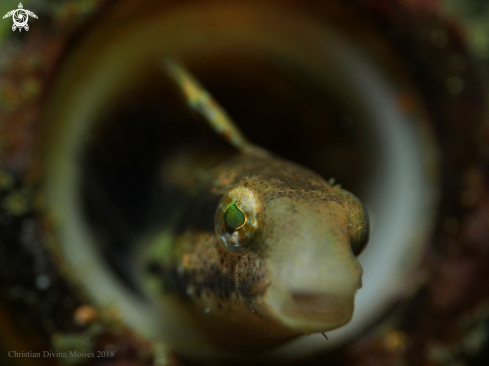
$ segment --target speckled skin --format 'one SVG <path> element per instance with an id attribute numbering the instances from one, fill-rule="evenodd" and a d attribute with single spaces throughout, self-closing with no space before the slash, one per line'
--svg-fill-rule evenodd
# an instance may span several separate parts
<path id="1" fill-rule="evenodd" d="M 192 319 L 200 332 L 209 335 L 215 346 L 231 349 L 254 350 L 267 348 L 304 333 L 323 332 L 340 327 L 352 318 L 355 292 L 361 287 L 362 268 L 356 258 L 368 242 L 368 218 L 365 208 L 355 196 L 337 186 L 329 184 L 316 174 L 295 164 L 274 157 L 267 151 L 249 142 L 241 133 L 231 118 L 205 88 L 182 66 L 166 60 L 166 72 L 173 78 L 189 107 L 202 116 L 209 126 L 240 153 L 221 158 L 223 162 L 212 169 L 204 151 L 184 149 L 163 162 L 161 181 L 164 211 L 174 213 L 173 217 L 159 220 L 157 229 L 160 233 L 142 253 L 138 266 L 142 287 L 148 289 L 149 296 L 158 298 L 160 303 L 184 303 L 184 319 Z M 241 221 L 229 225 L 226 218 L 229 209 L 242 212 Z M 178 200 L 170 193 L 183 188 L 181 182 L 192 182 Z M 166 305 L 161 310 L 172 313 L 172 306 Z"/>
<path id="2" fill-rule="evenodd" d="M 155 248 L 143 262 L 144 271 L 161 301 L 176 297 L 182 299 L 188 316 L 194 318 L 215 344 L 221 347 L 258 350 L 276 345 L 301 334 L 335 329 L 349 321 L 353 310 L 353 301 L 356 290 L 361 287 L 362 269 L 351 249 L 349 231 L 350 208 L 347 191 L 330 184 L 313 172 L 285 160 L 248 156 L 239 156 L 211 170 L 181 214 L 177 228 L 173 233 L 171 243 L 154 241 L 152 246 L 165 245 L 159 258 L 154 256 Z M 247 217 L 247 223 L 233 235 L 227 232 L 222 221 L 224 209 L 232 202 L 238 203 Z"/>
<path id="3" fill-rule="evenodd" d="M 462 364 L 468 356 L 485 349 L 474 363 L 484 364 L 487 357 L 487 341 L 481 341 L 479 348 L 468 348 L 473 331 L 484 325 L 487 321 L 488 276 L 489 208 L 489 163 L 487 151 L 489 132 L 485 112 L 485 94 L 479 80 L 480 76 L 470 59 L 458 24 L 441 20 L 436 16 L 438 3 L 431 1 L 382 1 L 340 2 L 360 7 L 359 13 L 378 28 L 408 65 L 426 100 L 443 154 L 443 197 L 438 214 L 436 235 L 430 240 L 430 247 L 422 268 L 423 286 L 393 310 L 395 318 L 385 316 L 379 326 L 332 356 L 321 356 L 312 365 L 411 365 L 432 364 L 443 365 Z M 84 32 L 94 24 L 85 22 L 98 13 L 104 23 L 108 14 L 93 4 L 91 12 L 80 14 L 79 2 L 67 2 L 43 14 L 43 22 L 38 24 L 35 31 L 26 32 L 21 48 L 16 38 L 12 48 L 3 48 L 2 57 L 11 61 L 3 63 L 2 76 L 1 131 L 2 141 L 1 168 L 15 176 L 16 187 L 22 188 L 40 184 L 40 179 L 33 180 L 33 171 L 39 171 L 35 151 L 43 141 L 37 132 L 43 127 L 40 111 L 45 99 L 43 95 L 57 71 L 73 30 L 79 27 Z M 13 223 L 1 222 L 1 240 L 13 245 L 2 245 L 2 317 L 10 321 L 1 322 L 4 346 L 16 342 L 14 349 L 41 352 L 49 348 L 49 335 L 55 332 L 82 331 L 73 325 L 72 314 L 81 298 L 79 289 L 69 286 L 69 277 L 59 272 L 42 249 L 53 236 L 53 230 L 46 230 L 46 217 L 31 209 L 21 216 L 9 215 Z M 117 361 L 106 361 L 112 365 L 149 365 L 136 357 L 140 353 L 151 355 L 146 341 L 118 332 L 107 337 L 108 327 L 103 337 L 98 337 L 97 349 L 104 350 L 106 346 L 117 347 Z M 39 267 L 31 264 L 47 262 L 54 284 L 48 291 L 41 291 L 34 286 Z M 446 92 L 446 79 L 458 74 L 466 86 L 457 97 Z M 431 34 L 440 30 L 447 31 L 449 40 L 447 48 L 433 47 Z M 54 359 L 24 358 L 10 361 L 51 365 Z M 459 198 L 467 191 L 476 192 L 477 201 L 465 204 Z M 27 94 L 23 87 L 31 79 L 39 85 L 36 93 Z M 448 217 L 461 224 L 455 230 L 445 229 L 444 220 Z M 327 12 L 318 11 L 317 5 L 324 2 L 314 2 L 313 11 L 318 14 L 333 14 L 338 19 L 344 19 L 329 8 Z M 346 24 L 356 24 L 353 30 L 368 34 L 357 17 Z M 10 290 L 19 289 L 23 291 L 19 297 L 10 296 Z M 84 362 L 91 365 L 100 363 L 94 358 Z M 171 359 L 164 359 L 167 364 L 181 364 Z M 84 3 L 100 4 L 106 1 L 92 1 Z M 22 245 L 21 238 L 27 238 L 27 245 Z M 29 195 L 29 207 L 33 206 L 31 201 L 34 195 Z M 2 185 L 2 200 L 7 193 Z"/>

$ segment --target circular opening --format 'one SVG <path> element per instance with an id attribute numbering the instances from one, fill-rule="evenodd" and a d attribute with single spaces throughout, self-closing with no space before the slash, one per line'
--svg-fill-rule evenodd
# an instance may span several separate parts
<path id="1" fill-rule="evenodd" d="M 104 112 L 95 123 L 81 152 L 81 195 L 86 217 L 111 266 L 126 283 L 136 289 L 131 280 L 131 257 L 140 237 L 154 226 L 165 227 L 173 219 L 170 198 L 164 190 L 161 177 L 165 161 L 176 157 L 183 151 L 201 149 L 204 153 L 230 155 L 230 147 L 187 107 L 174 86 L 158 67 L 134 89 L 117 99 L 109 110 Z M 199 67 L 193 67 L 194 74 L 230 114 L 250 141 L 282 157 L 310 168 L 328 179 L 333 178 L 351 191 L 364 193 L 372 159 L 372 142 L 367 137 L 365 117 L 361 116 L 349 105 L 337 98 L 319 82 L 294 67 L 284 68 L 270 60 L 254 59 L 242 54 L 233 53 L 226 58 L 199 60 Z M 172 191 L 172 201 L 179 201 L 177 196 L 189 193 Z M 237 72 L 244 69 L 247 73 Z"/>
<path id="2" fill-rule="evenodd" d="M 164 331 L 191 326 L 181 317 L 170 318 L 143 298 L 132 276 L 132 249 L 153 227 L 171 222 L 172 207 L 185 190 L 167 194 L 161 187 L 161 170 L 185 148 L 212 151 L 222 158 L 236 153 L 189 110 L 160 66 L 164 58 L 178 58 L 214 96 L 252 142 L 282 157 L 309 167 L 327 179 L 331 177 L 361 198 L 369 211 L 372 222 L 370 245 L 360 258 L 364 271 L 364 288 L 358 292 L 354 319 L 347 326 L 331 333 L 329 343 L 320 336 L 306 337 L 286 345 L 272 354 L 296 356 L 338 345 L 371 324 L 398 294 L 401 281 L 416 260 L 420 244 L 429 231 L 434 202 L 430 165 L 425 156 L 431 156 L 421 105 L 414 114 L 406 112 L 399 103 L 399 93 L 404 92 L 417 101 L 411 87 L 375 59 L 362 52 L 355 43 L 310 17 L 287 11 L 243 5 L 219 4 L 212 6 L 196 5 L 167 13 L 154 13 L 150 19 L 133 21 L 114 34 L 107 33 L 103 27 L 79 46 L 65 65 L 46 113 L 50 124 L 47 147 L 46 199 L 50 210 L 58 219 L 60 248 L 77 279 L 96 304 L 117 305 L 123 319 L 132 327 L 149 337 L 170 340 L 173 346 L 198 356 L 209 347 L 202 335 L 180 332 L 180 338 Z M 228 22 L 237 16 L 242 22 Z"/>

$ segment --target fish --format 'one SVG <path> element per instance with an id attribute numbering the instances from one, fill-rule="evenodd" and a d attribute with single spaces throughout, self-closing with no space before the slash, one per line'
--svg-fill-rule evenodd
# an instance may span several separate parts
<path id="1" fill-rule="evenodd" d="M 353 314 L 355 294 L 362 286 L 362 268 L 357 258 L 369 242 L 369 220 L 366 208 L 354 194 L 304 167 L 283 159 L 248 141 L 231 118 L 206 89 L 182 65 L 166 59 L 163 68 L 189 107 L 212 129 L 238 152 L 228 158 L 210 165 L 205 153 L 191 149 L 181 152 L 176 162 L 163 164 L 160 184 L 165 196 L 174 198 L 160 204 L 175 214 L 169 219 L 166 215 L 135 252 L 137 281 L 144 294 L 163 309 L 166 317 L 189 323 L 215 347 L 240 352 L 268 350 L 304 334 L 323 333 L 338 328 L 349 322 Z M 178 183 L 185 194 L 171 195 Z M 178 331 L 185 333 L 185 326 Z M 173 345 L 177 353 L 180 347 Z"/>
<path id="2" fill-rule="evenodd" d="M 445 21 L 430 22 L 423 10 L 399 6 L 392 11 L 390 4 L 343 3 L 324 9 L 324 3 L 251 3 L 201 2 L 181 3 L 116 1 L 92 3 L 90 9 L 67 2 L 53 11 L 43 11 L 44 21 L 21 39 L 4 36 L 2 62 L 1 185 L 2 296 L 2 338 L 15 349 L 62 351 L 83 338 L 82 350 L 115 350 L 118 362 L 147 362 L 153 353 L 155 365 L 174 364 L 185 358 L 174 338 L 184 336 L 194 352 L 216 364 L 220 356 L 211 357 L 199 347 L 216 324 L 182 316 L 173 328 L 158 323 L 158 316 L 127 295 L 122 271 L 113 271 L 108 262 L 116 260 L 124 240 L 113 240 L 114 246 L 105 250 L 107 233 L 131 241 L 139 237 L 125 229 L 144 224 L 147 185 L 132 182 L 152 182 L 147 174 L 161 162 L 159 182 L 163 192 L 174 186 L 178 203 L 194 197 L 192 191 L 216 157 L 221 163 L 230 156 L 211 156 L 195 145 L 199 155 L 184 150 L 174 159 L 166 158 L 168 140 L 193 146 L 194 142 L 185 129 L 165 136 L 152 127 L 183 125 L 174 113 L 167 113 L 174 103 L 153 64 L 163 57 L 181 57 L 204 85 L 212 92 L 252 142 L 311 168 L 328 178 L 332 172 L 367 203 L 372 220 L 372 247 L 361 257 L 364 285 L 356 297 L 354 320 L 337 332 L 328 332 L 329 343 L 318 335 L 297 339 L 261 357 L 299 363 L 319 352 L 314 362 L 353 365 L 388 362 L 430 363 L 443 346 L 443 359 L 466 359 L 465 341 L 486 322 L 484 310 L 487 264 L 487 177 L 484 130 L 485 113 L 484 83 L 463 38 Z M 155 233 L 175 244 L 174 222 L 164 215 L 157 217 Z M 177 362 L 153 336 L 157 330 L 168 331 L 167 341 L 179 352 Z M 174 295 L 175 310 L 161 304 L 161 318 L 172 318 L 185 301 L 186 297 Z M 177 203 L 162 204 L 162 211 L 182 221 Z M 87 166 L 80 164 L 90 151 L 92 143 L 107 147 L 95 150 Z M 214 318 L 214 308 L 194 307 L 199 314 Z M 195 340 L 194 324 L 201 325 L 202 342 Z M 93 217 L 75 204 L 88 201 Z M 92 329 L 103 327 L 103 334 L 87 339 Z M 470 357 L 482 360 L 485 354 L 474 349 Z M 96 316 L 80 316 L 84 309 L 94 309 Z M 442 34 L 444 49 L 432 45 Z M 347 19 L 366 26 L 350 29 Z M 141 154 L 140 145 L 152 147 L 147 155 Z M 39 155 L 45 148 L 53 151 L 47 158 Z M 81 193 L 83 186 L 94 190 L 93 194 Z M 334 347 L 336 352 L 329 356 L 321 353 Z M 154 147 L 165 145 L 160 157 Z M 192 161 L 195 174 L 186 174 Z M 148 298 L 162 293 L 159 286 Z M 156 345 L 154 353 L 148 350 L 148 343 Z M 304 104 L 303 94 L 314 102 Z M 404 23 L 406 32 L 397 31 Z"/>

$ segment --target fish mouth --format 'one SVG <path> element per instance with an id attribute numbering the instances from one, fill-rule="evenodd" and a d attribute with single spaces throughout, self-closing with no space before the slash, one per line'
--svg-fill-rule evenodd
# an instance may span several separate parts
<path id="1" fill-rule="evenodd" d="M 287 289 L 278 285 L 271 285 L 263 297 L 264 310 L 273 320 L 288 329 L 300 333 L 312 333 L 328 331 L 335 329 L 349 322 L 353 314 L 355 293 L 347 294 L 337 294 L 325 292 L 304 291 Z"/>

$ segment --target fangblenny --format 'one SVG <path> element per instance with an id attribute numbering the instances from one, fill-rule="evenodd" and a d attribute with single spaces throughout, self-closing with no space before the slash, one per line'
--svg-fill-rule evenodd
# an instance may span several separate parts
<path id="1" fill-rule="evenodd" d="M 175 323 L 180 338 L 190 337 L 197 328 L 201 336 L 220 348 L 247 350 L 267 349 L 300 335 L 333 330 L 349 322 L 352 316 L 356 291 L 362 286 L 362 269 L 357 258 L 367 244 L 369 236 L 368 215 L 364 206 L 355 195 L 303 167 L 275 156 L 247 141 L 230 118 L 212 97 L 182 66 L 167 60 L 164 68 L 178 86 L 190 108 L 202 116 L 210 126 L 240 152 L 222 163 L 200 165 L 207 157 L 197 151 L 184 151 L 177 162 L 163 168 L 161 185 L 172 193 L 173 185 L 183 182 L 191 182 L 193 186 L 164 205 L 178 214 L 165 222 L 158 223 L 158 229 L 137 249 L 138 265 L 137 276 L 144 291 Z"/>

